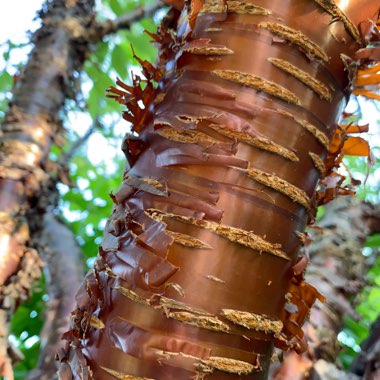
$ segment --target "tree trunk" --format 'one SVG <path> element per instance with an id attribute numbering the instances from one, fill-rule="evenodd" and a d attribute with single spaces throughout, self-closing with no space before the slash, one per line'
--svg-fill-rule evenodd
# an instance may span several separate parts
<path id="1" fill-rule="evenodd" d="M 0 355 L 0 373 L 9 379 L 13 378 L 7 351 L 8 325 L 10 317 L 19 303 L 27 298 L 35 280 L 39 278 L 41 267 L 41 262 L 32 242 L 32 235 L 41 231 L 44 209 L 55 198 L 47 164 L 48 154 L 53 143 L 61 131 L 60 126 L 59 113 L 62 109 L 66 97 L 72 94 L 73 73 L 80 70 L 89 48 L 89 41 L 80 35 L 94 22 L 93 6 L 95 1 L 79 0 L 73 1 L 57 0 L 48 4 L 41 13 L 43 26 L 35 34 L 33 40 L 35 45 L 29 58 L 28 63 L 17 81 L 13 90 L 13 97 L 1 128 L 0 143 L 0 216 L 1 220 L 0 231 L 1 256 L 0 263 L 0 314 L 1 324 Z"/>
<path id="2" fill-rule="evenodd" d="M 332 371 L 339 374 L 335 378 L 343 380 L 349 378 L 349 374 L 340 373 L 337 358 L 341 347 L 336 337 L 342 328 L 344 316 L 349 316 L 354 319 L 358 318 L 355 308 L 353 296 L 361 291 L 366 282 L 365 274 L 368 270 L 367 259 L 362 253 L 363 245 L 368 235 L 380 232 L 380 206 L 375 207 L 363 202 L 357 202 L 353 197 L 341 197 L 326 206 L 323 218 L 318 223 L 318 227 L 322 230 L 316 230 L 313 237 L 314 241 L 310 248 L 311 264 L 308 269 L 307 279 L 319 289 L 327 298 L 326 303 L 317 305 L 311 310 L 310 320 L 304 325 L 309 344 L 309 351 L 301 356 L 293 353 L 286 354 L 282 366 L 275 371 L 274 379 L 285 380 L 300 380 L 312 378 L 325 379 L 333 378 Z M 329 372 L 324 374 L 327 367 Z"/>
<path id="3" fill-rule="evenodd" d="M 62 334 L 66 331 L 69 325 L 70 312 L 74 304 L 74 299 L 75 293 L 80 284 L 83 277 L 84 271 L 82 252 L 71 231 L 66 225 L 56 219 L 58 218 L 50 211 L 45 214 L 43 226 L 43 230 L 39 238 L 39 250 L 41 253 L 41 257 L 45 265 L 45 274 L 49 299 L 45 315 L 43 328 L 40 335 L 41 343 L 40 353 L 37 366 L 27 377 L 27 380 L 50 380 L 54 379 L 57 371 L 55 356 L 62 343 L 61 338 Z"/>
<path id="4" fill-rule="evenodd" d="M 7 338 L 10 318 L 18 305 L 27 298 L 34 283 L 40 276 L 42 263 L 36 250 L 44 228 L 43 223 L 46 208 L 55 204 L 57 196 L 55 186 L 56 178 L 50 178 L 50 170 L 61 172 L 61 168 L 48 161 L 48 154 L 53 143 L 59 143 L 62 138 L 62 121 L 60 117 L 66 98 L 75 98 L 76 94 L 75 77 L 81 72 L 84 61 L 89 57 L 91 44 L 97 43 L 106 35 L 122 28 L 127 29 L 134 22 L 151 15 L 161 7 L 161 3 L 157 1 L 146 7 L 139 7 L 133 12 L 114 20 L 108 20 L 103 23 L 95 23 L 94 0 L 54 0 L 47 2 L 40 13 L 42 25 L 32 38 L 34 45 L 26 66 L 17 80 L 13 92 L 13 97 L 1 128 L 0 137 L 0 319 L 0 375 L 13 379 Z M 54 229 L 55 223 L 52 219 L 51 229 Z M 73 276 L 73 287 L 76 280 Z"/>
<path id="5" fill-rule="evenodd" d="M 180 18 L 175 10 L 167 17 L 154 39 L 160 43 L 160 60 L 158 69 L 142 61 L 146 83 L 142 86 L 139 78 L 135 76 L 133 88 L 119 83 L 123 90 L 111 89 L 117 100 L 129 109 L 123 116 L 132 123 L 135 134 L 127 137 L 123 145 L 129 164 L 118 192 L 112 195 L 115 205 L 107 226 L 94 270 L 89 273 L 77 296 L 78 306 L 74 313 L 72 329 L 66 334 L 67 344 L 60 354 L 60 379 L 153 379 L 157 380 L 214 379 L 266 379 L 273 346 L 300 351 L 305 349 L 301 326 L 319 292 L 303 281 L 302 270 L 297 267 L 299 249 L 305 240 L 302 232 L 315 210 L 315 192 L 337 121 L 346 101 L 348 81 L 341 55 L 353 57 L 363 38 L 356 27 L 360 20 L 377 15 L 378 5 L 364 0 L 344 2 L 340 11 L 332 1 L 276 1 L 260 0 L 248 2 L 210 0 L 202 7 L 202 2 L 194 0 L 191 8 L 186 8 Z"/>

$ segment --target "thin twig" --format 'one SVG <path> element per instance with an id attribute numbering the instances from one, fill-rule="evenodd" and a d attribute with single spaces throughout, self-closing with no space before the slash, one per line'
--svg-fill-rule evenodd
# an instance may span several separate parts
<path id="1" fill-rule="evenodd" d="M 97 42 L 101 40 L 106 35 L 114 33 L 121 29 L 129 29 L 133 23 L 137 22 L 144 18 L 148 17 L 152 17 L 158 10 L 164 7 L 164 5 L 162 1 L 157 0 L 150 5 L 143 6 L 136 8 L 132 11 L 117 18 L 113 20 L 108 20 L 102 23 L 96 24 L 89 33 L 91 37 L 92 42 Z"/>
<path id="2" fill-rule="evenodd" d="M 67 167 L 72 158 L 76 152 L 89 138 L 94 132 L 97 128 L 101 127 L 100 120 L 96 119 L 93 124 L 89 127 L 85 134 L 76 140 L 67 152 L 63 153 L 59 160 L 58 161 L 59 166 L 63 167 Z"/>

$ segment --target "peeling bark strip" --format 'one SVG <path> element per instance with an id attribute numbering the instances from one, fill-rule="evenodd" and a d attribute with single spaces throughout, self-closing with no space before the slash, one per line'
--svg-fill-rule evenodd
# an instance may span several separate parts
<path id="1" fill-rule="evenodd" d="M 318 80 L 313 78 L 311 75 L 304 71 L 287 61 L 280 59 L 272 58 L 268 58 L 268 61 L 272 63 L 275 66 L 293 76 L 315 92 L 323 99 L 331 102 L 332 99 L 332 95 L 329 89 L 323 83 Z"/>
<path id="2" fill-rule="evenodd" d="M 216 317 L 212 316 L 195 315 L 191 313 L 187 312 L 169 312 L 168 317 L 172 318 L 184 323 L 197 327 L 204 329 L 215 331 L 225 332 L 229 332 L 230 328 L 229 326 Z"/>
<path id="3" fill-rule="evenodd" d="M 158 221 L 161 221 L 167 218 L 173 219 L 181 222 L 190 224 L 213 231 L 229 240 L 261 252 L 265 252 L 282 258 L 288 260 L 287 255 L 278 249 L 282 247 L 281 245 L 268 242 L 264 239 L 256 235 L 252 232 L 220 224 L 215 222 L 197 219 L 193 218 L 164 212 L 152 209 L 150 210 L 146 210 L 147 215 Z"/>
<path id="4" fill-rule="evenodd" d="M 206 243 L 202 242 L 202 241 L 191 236 L 167 230 L 165 232 L 175 240 L 173 241 L 184 246 L 201 249 L 212 249 L 212 247 Z"/>
<path id="5" fill-rule="evenodd" d="M 302 189 L 300 189 L 286 181 L 276 176 L 262 171 L 254 168 L 251 168 L 246 171 L 249 176 L 250 177 L 258 182 L 275 190 L 276 190 L 289 198 L 293 201 L 303 206 L 309 211 L 311 207 L 311 200 Z"/>
<path id="6" fill-rule="evenodd" d="M 178 301 L 164 297 L 161 297 L 159 303 L 162 307 L 162 308 L 166 310 L 173 309 L 185 311 L 195 314 L 197 314 L 205 316 L 211 316 L 213 315 L 203 310 L 198 309 L 194 307 Z"/>
<path id="7" fill-rule="evenodd" d="M 223 79 L 249 87 L 250 87 L 258 91 L 262 91 L 268 94 L 281 99 L 289 103 L 300 105 L 301 103 L 300 99 L 293 93 L 285 88 L 271 81 L 259 77 L 254 75 L 233 70 L 212 70 L 211 73 Z"/>
<path id="8" fill-rule="evenodd" d="M 246 375 L 252 372 L 256 368 L 252 364 L 241 361 L 232 359 L 220 357 L 211 357 L 207 360 L 204 360 L 203 363 L 213 368 L 226 372 L 231 373 L 235 373 L 239 375 Z"/>
<path id="9" fill-rule="evenodd" d="M 276 111 L 288 118 L 293 120 L 298 124 L 304 128 L 315 137 L 326 150 L 329 150 L 329 139 L 327 135 L 315 126 L 307 121 L 308 120 L 300 119 L 296 117 L 290 113 L 282 110 L 278 110 Z"/>
<path id="10" fill-rule="evenodd" d="M 206 312 L 206 311 L 198 309 L 194 307 L 178 301 L 161 296 L 159 300 L 159 304 L 157 307 L 155 300 L 151 299 L 143 298 L 133 291 L 125 287 L 121 286 L 115 286 L 114 289 L 118 291 L 122 294 L 127 297 L 131 300 L 138 303 L 149 306 L 157 308 L 161 308 L 168 315 L 168 311 L 172 309 L 184 311 L 194 314 L 198 314 L 202 316 L 212 316 L 212 314 Z"/>
<path id="11" fill-rule="evenodd" d="M 260 368 L 259 363 L 253 365 L 250 363 L 234 359 L 223 357 L 212 356 L 208 359 L 204 360 L 192 355 L 188 355 L 181 352 L 171 352 L 163 351 L 162 354 L 165 357 L 173 357 L 180 356 L 184 358 L 191 359 L 195 361 L 194 365 L 196 369 L 202 373 L 212 373 L 216 369 L 224 372 L 231 373 L 235 373 L 240 375 L 244 374 L 246 375 L 250 373 L 254 370 Z"/>
<path id="12" fill-rule="evenodd" d="M 276 321 L 272 320 L 267 317 L 247 312 L 229 309 L 223 309 L 221 314 L 227 319 L 238 325 L 245 327 L 250 330 L 261 331 L 272 334 L 276 335 L 280 334 L 283 328 L 283 324 L 281 320 Z"/>
<path id="13" fill-rule="evenodd" d="M 200 11 L 200 14 L 215 13 L 222 13 L 226 11 L 226 5 L 224 1 L 216 0 L 203 0 L 203 5 Z"/>
<path id="14" fill-rule="evenodd" d="M 253 4 L 240 1 L 231 0 L 227 0 L 227 5 L 229 14 L 230 13 L 244 14 L 259 15 L 269 15 L 273 13 L 270 10 Z"/>
<path id="15" fill-rule="evenodd" d="M 321 179 L 322 178 L 326 175 L 326 167 L 322 159 L 316 154 L 312 152 L 309 152 L 309 155 L 313 161 L 314 165 L 321 175 Z"/>
<path id="16" fill-rule="evenodd" d="M 197 143 L 204 144 L 208 146 L 211 146 L 219 142 L 218 141 L 204 133 L 200 132 L 196 130 L 189 130 L 179 131 L 174 128 L 164 128 L 157 131 L 157 133 L 166 138 L 170 140 L 179 142 L 196 144 Z"/>
<path id="17" fill-rule="evenodd" d="M 257 148 L 276 154 L 285 158 L 291 161 L 296 162 L 300 160 L 295 153 L 279 145 L 268 139 L 264 138 L 260 136 L 254 136 L 245 132 L 236 131 L 232 129 L 227 126 L 219 124 L 208 124 L 208 128 L 209 127 L 223 135 L 251 145 Z"/>
<path id="18" fill-rule="evenodd" d="M 193 46 L 185 48 L 186 49 L 183 50 L 196 55 L 206 55 L 204 56 L 212 55 L 221 56 L 234 54 L 234 51 L 230 49 L 225 46 L 211 46 L 205 45 L 203 46 Z"/>
<path id="19" fill-rule="evenodd" d="M 347 31 L 356 42 L 361 46 L 363 42 L 360 36 L 360 33 L 358 29 L 347 16 L 336 4 L 334 0 L 313 0 L 336 20 L 333 21 L 339 20 L 343 23 Z"/>
<path id="20" fill-rule="evenodd" d="M 150 306 L 150 304 L 149 299 L 146 299 L 138 295 L 133 291 L 125 287 L 119 286 L 115 286 L 114 289 L 118 291 L 122 294 L 127 297 L 133 301 L 146 305 Z"/>
<path id="21" fill-rule="evenodd" d="M 322 48 L 312 41 L 305 35 L 301 32 L 281 24 L 269 22 L 259 22 L 259 27 L 263 28 L 280 37 L 302 48 L 307 55 L 318 59 L 326 63 L 330 60 L 327 54 Z"/>
<path id="22" fill-rule="evenodd" d="M 121 380 L 154 380 L 154 379 L 143 377 L 141 377 L 130 375 L 125 374 L 108 368 L 100 366 L 104 371 L 111 375 L 115 378 Z"/>

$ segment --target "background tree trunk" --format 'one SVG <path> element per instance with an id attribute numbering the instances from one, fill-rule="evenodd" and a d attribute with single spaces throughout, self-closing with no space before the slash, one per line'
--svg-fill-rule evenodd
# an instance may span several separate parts
<path id="1" fill-rule="evenodd" d="M 27 65 L 17 81 L 13 91 L 13 97 L 1 128 L 1 149 L 0 158 L 1 178 L 0 182 L 1 216 L 0 238 L 1 242 L 0 285 L 1 313 L 2 328 L 0 346 L 0 360 L 3 364 L 1 374 L 10 379 L 13 378 L 7 353 L 8 324 L 10 316 L 20 302 L 28 297 L 34 280 L 39 278 L 41 266 L 40 258 L 33 247 L 32 235 L 42 230 L 42 212 L 51 201 L 49 193 L 51 182 L 47 166 L 48 153 L 52 144 L 61 131 L 58 114 L 61 110 L 65 99 L 70 93 L 73 80 L 73 73 L 80 70 L 88 50 L 89 41 L 82 37 L 84 31 L 94 22 L 93 1 L 71 1 L 57 0 L 49 3 L 41 14 L 43 26 L 34 36 L 35 46 L 31 54 Z"/>
<path id="2" fill-rule="evenodd" d="M 326 303 L 315 305 L 311 312 L 310 319 L 305 325 L 305 330 L 309 343 L 309 350 L 301 356 L 294 353 L 285 354 L 282 366 L 275 371 L 274 379 L 286 380 L 307 379 L 311 378 L 328 379 L 333 378 L 332 372 L 338 373 L 334 378 L 341 379 L 348 378 L 349 374 L 345 375 L 336 364 L 337 358 L 341 347 L 336 337 L 342 328 L 344 316 L 349 316 L 354 319 L 358 319 L 354 303 L 354 295 L 359 293 L 366 282 L 365 274 L 368 270 L 367 258 L 362 254 L 363 245 L 369 235 L 380 232 L 380 208 L 358 201 L 351 197 L 340 197 L 325 207 L 325 213 L 323 217 L 318 223 L 318 228 L 313 235 L 314 240 L 310 248 L 311 263 L 308 268 L 307 279 L 326 296 Z"/>
<path id="3" fill-rule="evenodd" d="M 54 379 L 57 371 L 55 356 L 62 344 L 61 336 L 67 329 L 69 325 L 70 313 L 72 309 L 75 293 L 82 280 L 84 271 L 82 253 L 70 229 L 56 218 L 52 212 L 45 213 L 43 228 L 39 240 L 39 250 L 41 253 L 41 257 L 45 265 L 45 272 L 49 299 L 46 312 L 44 325 L 40 335 L 41 341 L 41 346 L 39 360 L 36 368 L 28 375 L 27 380 L 50 380 Z"/>
<path id="4" fill-rule="evenodd" d="M 153 13 L 163 5 L 157 1 L 146 7 L 139 7 L 133 12 L 117 19 L 99 23 L 95 22 L 94 6 L 95 2 L 91 0 L 54 0 L 46 3 L 40 13 L 42 25 L 32 38 L 34 45 L 26 66 L 15 82 L 12 100 L 1 127 L 0 138 L 0 317 L 1 324 L 0 337 L 0 374 L 13 380 L 8 342 L 9 319 L 19 304 L 28 297 L 33 285 L 40 276 L 42 264 L 41 259 L 36 250 L 41 234 L 46 236 L 46 231 L 55 232 L 63 229 L 51 218 L 44 219 L 44 213 L 48 207 L 56 204 L 56 191 L 55 186 L 57 179 L 51 176 L 51 172 L 58 172 L 58 178 L 64 169 L 47 160 L 53 142 L 60 146 L 63 136 L 60 115 L 62 113 L 65 100 L 76 96 L 76 79 L 90 53 L 90 46 L 100 41 L 106 35 L 122 28 L 129 28 L 133 22 Z M 48 360 L 45 351 L 40 359 L 51 362 L 52 352 Z M 68 310 L 72 309 L 72 303 L 68 304 L 66 299 L 62 299 Z M 76 288 L 76 279 L 73 273 L 72 284 Z M 43 220 L 49 220 L 50 226 L 44 226 Z M 51 289 L 51 295 L 56 294 L 58 288 Z M 71 253 L 75 256 L 78 248 L 73 248 Z M 56 320 L 62 327 L 65 322 Z M 59 257 L 54 263 L 58 265 Z M 81 264 L 76 268 L 80 270 Z"/>
<path id="5" fill-rule="evenodd" d="M 343 107 L 348 81 L 340 55 L 353 56 L 362 39 L 355 26 L 363 19 L 377 15 L 378 5 L 368 1 L 353 1 L 338 14 L 334 3 L 318 1 L 261 1 L 254 4 L 228 1 L 192 2 L 192 8 L 180 18 L 173 10 L 154 38 L 161 44 L 159 68 L 141 61 L 147 84 L 140 87 L 140 79 L 135 76 L 133 88 L 119 83 L 123 90 L 111 89 L 118 101 L 129 108 L 124 117 L 133 123 L 133 130 L 139 135 L 126 137 L 123 149 L 131 167 L 124 174 L 122 186 L 114 196 L 115 207 L 107 226 L 97 263 L 78 293 L 72 328 L 65 336 L 68 341 L 65 350 L 60 353 L 62 379 L 215 379 L 266 379 L 273 343 L 283 348 L 304 349 L 301 325 L 318 293 L 302 280 L 302 271 L 297 267 L 298 251 L 304 240 L 302 233 L 314 209 L 313 199 L 318 179 L 323 172 L 328 146 Z M 159 81 L 158 89 L 154 88 L 153 81 Z M 331 25 L 331 15 L 338 21 Z M 175 38 L 170 28 L 178 30 Z"/>

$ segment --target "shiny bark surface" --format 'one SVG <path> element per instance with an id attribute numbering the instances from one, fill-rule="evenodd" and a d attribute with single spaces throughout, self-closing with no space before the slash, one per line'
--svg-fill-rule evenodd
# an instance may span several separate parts
<path id="1" fill-rule="evenodd" d="M 60 354 L 62 379 L 154 379 L 158 380 L 191 379 L 266 379 L 273 346 L 300 351 L 306 349 L 301 326 L 319 293 L 304 281 L 298 255 L 305 238 L 303 231 L 308 221 L 313 219 L 316 204 L 315 193 L 318 181 L 325 172 L 324 161 L 339 117 L 345 105 L 350 85 L 344 66 L 362 44 L 359 21 L 375 16 L 379 4 L 364 0 L 345 2 L 294 0 L 244 2 L 216 1 L 192 2 L 192 9 L 185 8 L 180 16 L 173 10 L 154 39 L 160 43 L 160 64 L 157 69 L 143 62 L 144 73 L 149 80 L 144 88 L 136 77 L 132 88 L 119 83 L 123 90 L 111 89 L 118 101 L 128 107 L 125 118 L 133 122 L 133 129 L 139 136 L 127 136 L 123 146 L 129 163 L 120 188 L 113 197 L 115 206 L 107 226 L 97 262 L 77 295 L 78 307 L 73 314 L 73 327 L 65 336 L 69 343 Z M 158 89 L 154 90 L 152 80 L 158 81 Z"/>

